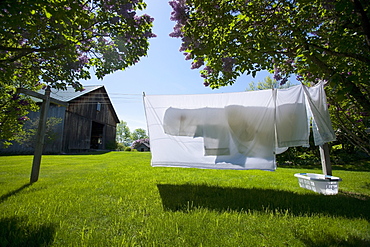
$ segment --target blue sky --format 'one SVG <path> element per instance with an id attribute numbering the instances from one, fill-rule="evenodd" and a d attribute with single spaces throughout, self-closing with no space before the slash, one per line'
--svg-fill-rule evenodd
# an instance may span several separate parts
<path id="1" fill-rule="evenodd" d="M 245 91 L 251 81 L 257 82 L 262 80 L 270 74 L 264 71 L 257 73 L 256 79 L 249 76 L 241 76 L 234 85 L 213 90 L 203 85 L 203 78 L 200 77 L 199 70 L 190 70 L 191 62 L 185 60 L 183 54 L 179 51 L 181 40 L 176 38 L 170 38 L 168 34 L 172 32 L 175 22 L 170 21 L 170 14 L 172 10 L 168 3 L 168 0 L 144 0 L 147 4 L 147 8 L 144 12 L 155 18 L 154 23 L 153 31 L 158 37 L 150 39 L 150 45 L 147 57 L 143 57 L 136 65 L 123 71 L 119 71 L 107 76 L 102 80 L 98 80 L 95 76 L 90 80 L 81 82 L 84 85 L 104 85 L 107 91 L 120 120 L 126 121 L 131 131 L 138 128 L 147 129 L 142 96 L 144 91 L 146 95 L 169 94 L 200 94 L 217 93 L 238 92 Z"/>

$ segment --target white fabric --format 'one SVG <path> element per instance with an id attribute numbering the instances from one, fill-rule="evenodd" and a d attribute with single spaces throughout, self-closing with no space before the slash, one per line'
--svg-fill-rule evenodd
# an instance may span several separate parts
<path id="1" fill-rule="evenodd" d="M 163 126 L 165 134 L 176 136 L 203 137 L 204 141 L 205 155 L 225 155 L 229 154 L 229 138 L 226 118 L 225 118 L 223 109 L 210 108 L 192 109 L 179 109 L 171 107 L 165 111 Z"/>
<path id="2" fill-rule="evenodd" d="M 330 141 L 335 139 L 331 126 L 322 84 L 312 88 L 307 88 L 301 85 L 282 90 L 266 90 L 236 93 L 200 95 L 161 95 L 145 96 L 144 101 L 151 147 L 152 159 L 152 166 L 164 166 L 221 169 L 250 169 L 275 170 L 275 151 L 279 153 L 292 146 L 308 145 L 310 115 L 314 118 L 317 125 L 315 137 L 319 143 Z"/>
<path id="3" fill-rule="evenodd" d="M 302 86 L 297 86 L 286 89 L 277 90 L 276 105 L 276 123 L 277 143 L 279 148 L 297 146 L 308 145 L 309 137 L 309 122 L 307 119 L 307 114 L 305 100 L 305 96 L 304 91 Z"/>
<path id="4" fill-rule="evenodd" d="M 312 126 L 314 137 L 315 145 L 321 145 L 328 142 L 335 140 L 335 134 L 333 130 L 327 105 L 326 96 L 324 89 L 324 84 L 325 83 L 321 82 L 313 87 L 309 87 L 303 86 L 304 91 L 306 96 L 306 101 L 308 102 L 307 107 L 310 111 L 313 120 Z"/>

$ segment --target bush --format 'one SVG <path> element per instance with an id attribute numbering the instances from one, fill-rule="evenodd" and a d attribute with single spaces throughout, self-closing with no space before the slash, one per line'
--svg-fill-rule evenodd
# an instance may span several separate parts
<path id="1" fill-rule="evenodd" d="M 125 146 L 124 151 L 131 151 L 132 150 L 131 147 L 126 147 Z"/>
<path id="2" fill-rule="evenodd" d="M 116 150 L 117 149 L 117 145 L 118 143 L 114 141 L 110 141 L 112 142 L 107 142 L 105 146 L 106 149 L 111 150 Z"/>
<path id="3" fill-rule="evenodd" d="M 117 143 L 117 147 L 116 150 L 119 151 L 124 151 L 125 149 L 125 145 L 122 143 Z"/>

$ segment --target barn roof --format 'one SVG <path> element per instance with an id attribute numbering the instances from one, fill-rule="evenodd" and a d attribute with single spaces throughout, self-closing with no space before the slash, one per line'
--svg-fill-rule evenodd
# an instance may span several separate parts
<path id="1" fill-rule="evenodd" d="M 90 85 L 88 86 L 84 86 L 84 90 L 82 91 L 74 91 L 76 90 L 72 87 L 67 87 L 66 90 L 54 89 L 52 87 L 50 96 L 55 99 L 65 102 L 68 102 L 81 96 L 91 92 L 104 86 L 100 85 Z M 38 92 L 41 94 L 45 94 L 45 91 L 46 90 L 42 89 Z M 37 102 L 41 102 L 41 100 L 39 99 L 33 99 Z"/>
<path id="2" fill-rule="evenodd" d="M 108 95 L 106 91 L 104 86 L 102 85 L 87 85 L 89 86 L 84 86 L 84 87 L 83 91 L 77 91 L 72 87 L 67 87 L 66 90 L 54 89 L 52 87 L 50 97 L 64 102 L 69 102 L 77 98 L 96 90 L 102 88 L 105 92 Z M 119 119 L 110 100 L 108 96 L 107 99 L 109 102 L 109 108 L 111 108 L 112 112 L 114 115 L 115 120 L 118 124 L 119 120 Z M 38 93 L 45 95 L 45 89 L 41 89 Z M 32 97 L 35 102 L 40 102 L 43 100 L 36 98 Z"/>

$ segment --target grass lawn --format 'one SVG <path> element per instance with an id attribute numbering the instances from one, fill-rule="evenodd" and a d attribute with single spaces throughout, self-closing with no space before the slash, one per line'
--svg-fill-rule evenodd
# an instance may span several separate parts
<path id="1" fill-rule="evenodd" d="M 285 168 L 278 168 L 276 172 L 259 171 L 211 170 L 171 168 L 151 168 L 150 163 L 150 153 L 128 152 L 111 152 L 111 153 L 92 155 L 77 155 L 43 156 L 39 181 L 32 185 L 28 184 L 33 156 L 0 156 L 0 246 L 208 246 L 212 247 L 219 246 L 370 246 L 370 171 L 356 171 L 334 170 L 333 175 L 341 177 L 340 192 L 334 196 L 325 196 L 300 188 L 294 174 L 300 172 L 308 172 L 321 173 L 321 170 Z"/>

